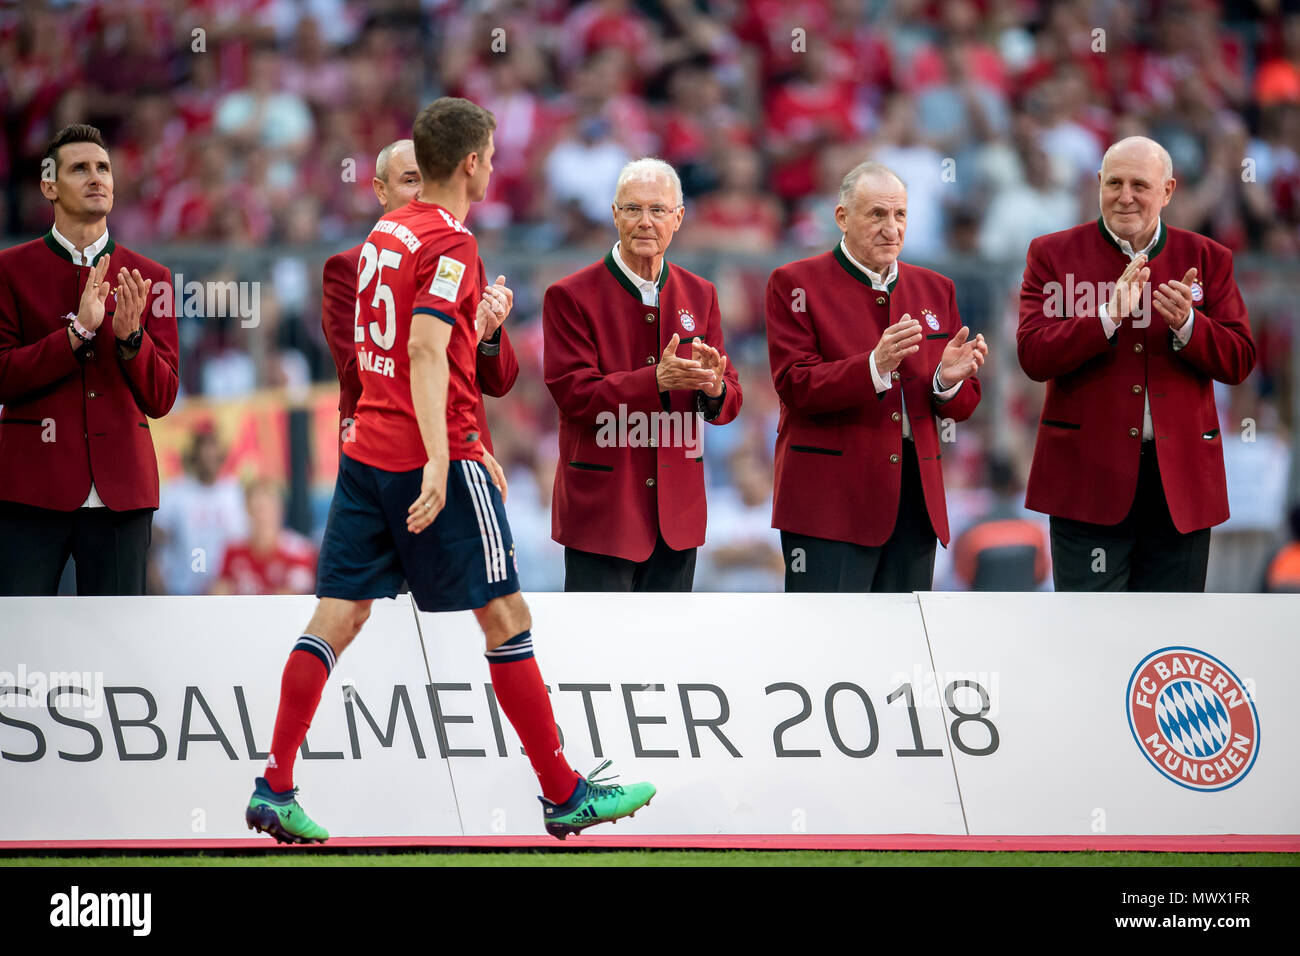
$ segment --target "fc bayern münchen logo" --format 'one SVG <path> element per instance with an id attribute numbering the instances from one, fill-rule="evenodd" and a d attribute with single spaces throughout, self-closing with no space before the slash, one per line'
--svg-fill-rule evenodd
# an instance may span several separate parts
<path id="1" fill-rule="evenodd" d="M 691 312 L 685 309 L 679 310 L 679 318 L 682 328 L 688 332 L 693 332 L 696 326 L 695 319 Z"/>
<path id="2" fill-rule="evenodd" d="M 1260 732 L 1256 706 L 1241 680 L 1216 657 L 1189 647 L 1167 647 L 1149 654 L 1132 673 L 1127 692 L 1128 719 L 1132 733 L 1147 760 L 1168 779 L 1189 789 L 1207 792 L 1225 790 L 1241 781 L 1253 766 L 1258 752 Z"/>
<path id="3" fill-rule="evenodd" d="M 922 314 L 925 319 L 928 326 L 934 331 L 938 331 L 940 327 L 940 324 L 935 313 L 928 309 L 923 309 Z"/>

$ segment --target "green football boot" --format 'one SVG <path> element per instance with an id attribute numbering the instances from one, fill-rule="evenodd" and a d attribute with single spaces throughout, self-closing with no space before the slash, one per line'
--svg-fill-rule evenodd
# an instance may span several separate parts
<path id="1" fill-rule="evenodd" d="M 248 828 L 267 833 L 280 843 L 298 844 L 323 843 L 329 838 L 328 832 L 311 819 L 296 799 L 298 788 L 280 793 L 272 790 L 264 777 L 257 777 L 255 783 L 255 789 L 245 813 L 245 817 Z"/>
<path id="2" fill-rule="evenodd" d="M 632 816 L 655 796 L 657 790 L 651 783 L 638 783 L 625 786 L 605 783 L 615 777 L 596 778 L 598 774 L 610 766 L 611 761 L 607 760 L 586 777 L 581 777 L 572 796 L 561 805 L 539 797 L 544 809 L 544 819 L 546 831 L 560 840 L 594 825 Z"/>

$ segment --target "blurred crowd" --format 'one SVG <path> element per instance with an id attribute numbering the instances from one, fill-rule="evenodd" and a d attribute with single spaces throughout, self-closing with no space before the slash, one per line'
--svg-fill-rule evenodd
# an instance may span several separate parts
<path id="1" fill-rule="evenodd" d="M 319 328 L 321 254 L 355 245 L 379 215 L 370 184 L 376 152 L 408 134 L 417 109 L 440 94 L 464 95 L 494 111 L 498 124 L 491 192 L 470 216 L 490 273 L 508 270 L 518 296 L 511 326 L 524 370 L 512 395 L 489 404 L 494 436 L 522 491 L 512 499 L 512 523 L 536 525 L 538 563 L 545 566 L 555 413 L 540 377 L 540 298 L 548 282 L 597 258 L 615 239 L 609 208 L 618 171 L 629 158 L 657 154 L 681 172 L 688 214 L 672 250 L 718 284 L 728 344 L 746 387 L 746 407 L 736 425 L 710 431 L 710 540 L 699 579 L 737 588 L 780 586 L 774 539 L 765 529 L 776 413 L 763 335 L 762 290 L 773 262 L 826 250 L 840 237 L 832 216 L 841 175 L 862 158 L 877 158 L 904 174 L 910 203 L 904 260 L 968 266 L 958 284 L 962 316 L 995 345 L 991 374 L 1004 383 L 945 458 L 955 530 L 996 506 L 995 473 L 1015 487 L 1028 460 L 1042 393 L 1014 368 L 1015 289 L 1030 238 L 1097 217 L 1096 171 L 1107 143 L 1144 132 L 1170 149 L 1179 186 L 1164 219 L 1245 252 L 1293 264 L 1300 249 L 1300 4 L 1293 0 L 643 0 L 456 3 L 433 0 L 97 0 L 0 4 L 0 232 L 25 239 L 48 229 L 50 212 L 34 186 L 45 141 L 66 123 L 89 122 L 104 130 L 117 176 L 110 232 L 177 269 L 190 243 L 243 255 L 185 277 L 262 282 L 258 327 L 193 314 L 181 319 L 183 394 L 232 400 L 259 388 L 333 381 L 333 368 Z M 1249 582 L 1283 536 L 1290 457 L 1292 336 L 1300 292 L 1276 271 L 1241 277 L 1259 347 L 1259 369 L 1243 387 L 1221 392 L 1221 416 L 1254 423 L 1250 447 L 1227 453 L 1236 531 L 1252 536 L 1231 585 Z M 944 586 L 970 586 L 943 551 L 937 581 Z"/>

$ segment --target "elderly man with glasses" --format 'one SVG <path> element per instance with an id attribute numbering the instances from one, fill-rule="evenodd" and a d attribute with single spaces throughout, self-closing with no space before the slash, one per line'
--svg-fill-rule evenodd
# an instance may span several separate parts
<path id="1" fill-rule="evenodd" d="M 565 546 L 566 591 L 691 591 L 697 550 L 705 538 L 706 511 L 701 423 L 724 424 L 736 417 L 743 399 L 737 376 L 726 356 L 716 290 L 710 282 L 666 261 L 665 253 L 684 216 L 680 179 L 671 165 L 653 158 L 630 162 L 619 175 L 611 212 L 620 239 L 603 259 L 551 285 L 544 296 L 544 377 L 559 409 L 559 460 L 553 489 L 552 538 Z"/>

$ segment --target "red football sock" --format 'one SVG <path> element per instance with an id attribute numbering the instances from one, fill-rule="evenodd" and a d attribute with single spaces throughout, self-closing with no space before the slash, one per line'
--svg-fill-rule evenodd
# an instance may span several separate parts
<path id="1" fill-rule="evenodd" d="M 500 705 L 519 737 L 541 785 L 543 796 L 552 802 L 563 803 L 573 794 L 579 779 L 563 755 L 551 705 L 541 674 L 532 653 L 530 632 L 525 631 L 497 649 L 487 653 L 494 692 Z"/>
<path id="2" fill-rule="evenodd" d="M 280 698 L 265 777 L 271 788 L 279 793 L 293 788 L 293 766 L 317 708 L 333 662 L 333 652 L 323 640 L 305 634 L 294 647 L 283 670 Z"/>

